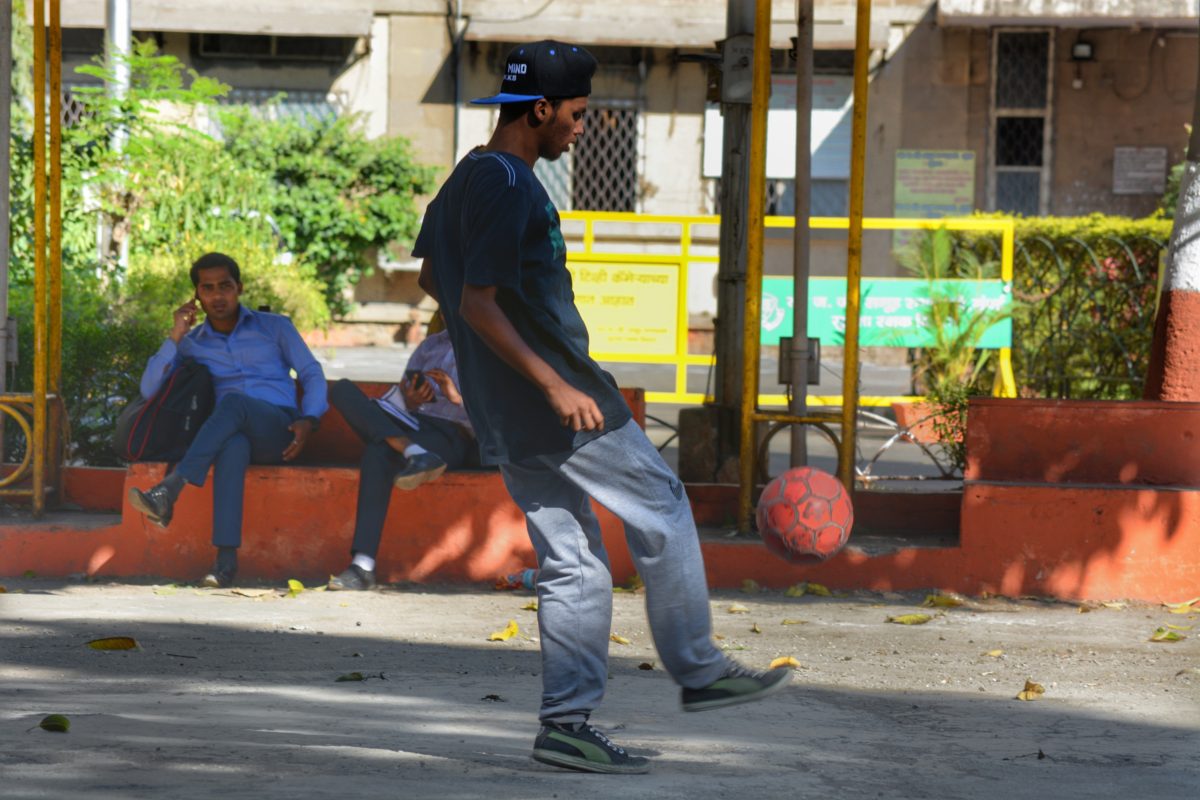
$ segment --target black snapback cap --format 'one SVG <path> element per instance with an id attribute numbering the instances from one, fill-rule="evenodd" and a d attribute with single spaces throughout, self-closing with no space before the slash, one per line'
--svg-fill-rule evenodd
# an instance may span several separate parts
<path id="1" fill-rule="evenodd" d="M 518 45 L 508 54 L 499 92 L 494 95 L 472 100 L 472 104 L 498 104 L 527 102 L 543 98 L 566 98 L 588 96 L 591 92 L 591 79 L 597 68 L 597 60 L 583 47 L 550 40 Z"/>

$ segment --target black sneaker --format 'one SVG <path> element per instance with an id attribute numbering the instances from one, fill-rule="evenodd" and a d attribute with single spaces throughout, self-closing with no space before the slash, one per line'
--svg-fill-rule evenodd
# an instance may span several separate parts
<path id="1" fill-rule="evenodd" d="M 161 483 L 144 492 L 136 488 L 132 488 L 129 493 L 129 500 L 134 509 L 142 513 L 152 522 L 164 528 L 168 527 L 172 517 L 174 500 L 166 486 Z"/>
<path id="2" fill-rule="evenodd" d="M 372 589 L 376 586 L 375 573 L 364 569 L 352 563 L 347 569 L 337 576 L 331 576 L 327 587 L 329 591 L 340 591 L 344 590 L 359 591 Z"/>
<path id="3" fill-rule="evenodd" d="M 754 671 L 732 662 L 729 670 L 718 680 L 707 686 L 695 689 L 683 688 L 682 693 L 682 710 L 690 712 L 708 710 L 758 700 L 782 688 L 790 680 L 791 668 L 781 667 L 767 671 Z"/>
<path id="4" fill-rule="evenodd" d="M 436 453 L 426 452 L 409 457 L 406 464 L 395 477 L 393 485 L 402 490 L 411 490 L 422 484 L 437 479 L 445 470 L 447 465 Z"/>
<path id="5" fill-rule="evenodd" d="M 555 766 L 587 772 L 636 774 L 647 773 L 650 768 L 650 762 L 647 758 L 630 755 L 593 727 L 589 722 L 572 725 L 563 725 L 545 722 L 535 740 L 532 759 Z"/>
<path id="6" fill-rule="evenodd" d="M 223 568 L 215 566 L 201 581 L 201 586 L 208 588 L 228 588 L 232 586 L 236 572 L 236 568 Z"/>

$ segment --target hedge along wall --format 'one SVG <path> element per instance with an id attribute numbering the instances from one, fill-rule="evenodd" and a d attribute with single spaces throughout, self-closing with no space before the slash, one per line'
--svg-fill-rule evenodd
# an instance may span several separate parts
<path id="1" fill-rule="evenodd" d="M 1013 357 L 1019 396 L 1068 399 L 1140 399 L 1147 369 L 1158 294 L 1158 285 L 1173 221 L 1157 217 L 1134 219 L 1096 215 L 1073 218 L 1026 218 L 1017 220 L 1014 270 Z M 959 243 L 998 259 L 998 239 L 963 235 Z"/>

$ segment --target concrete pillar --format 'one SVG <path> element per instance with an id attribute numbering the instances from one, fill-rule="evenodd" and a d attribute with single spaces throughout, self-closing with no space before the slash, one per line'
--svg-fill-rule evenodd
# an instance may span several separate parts
<path id="1" fill-rule="evenodd" d="M 396 15 L 391 17 L 391 27 L 389 39 L 389 73 L 393 77 L 388 86 L 388 134 L 404 136 L 412 142 L 417 159 L 423 163 L 443 168 L 445 175 L 454 164 L 455 86 L 452 58 L 453 49 L 446 15 Z"/>
<path id="2" fill-rule="evenodd" d="M 1150 364 L 1144 393 L 1145 399 L 1182 402 L 1200 402 L 1200 84 L 1198 84 L 1194 111 L 1192 133 L 1180 189 L 1167 259 L 1162 291 L 1152 344 Z"/>

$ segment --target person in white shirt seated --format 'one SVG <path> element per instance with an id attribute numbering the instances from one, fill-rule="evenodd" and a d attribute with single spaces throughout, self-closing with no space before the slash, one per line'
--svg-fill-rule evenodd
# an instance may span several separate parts
<path id="1" fill-rule="evenodd" d="M 430 333 L 409 358 L 404 380 L 379 398 L 368 398 L 353 382 L 343 379 L 331 386 L 329 400 L 366 444 L 361 463 L 351 564 L 340 574 L 329 579 L 329 590 L 365 590 L 375 587 L 375 562 L 393 486 L 407 491 L 439 477 L 445 470 L 479 465 L 477 443 L 459 391 L 457 366 L 448 334 L 441 325 L 440 313 L 430 322 Z"/>

